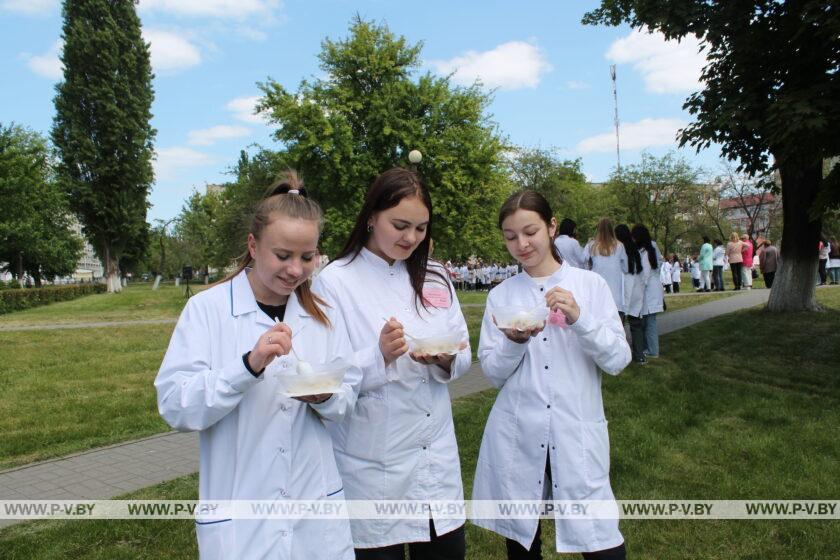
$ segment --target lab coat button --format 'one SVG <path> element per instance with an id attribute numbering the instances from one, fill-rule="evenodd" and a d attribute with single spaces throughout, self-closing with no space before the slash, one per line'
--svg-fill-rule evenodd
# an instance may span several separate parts
<path id="1" fill-rule="evenodd" d="M 431 415 L 431 414 L 427 412 L 426 415 L 426 417 L 430 417 Z"/>
<path id="2" fill-rule="evenodd" d="M 286 451 L 287 450 L 283 447 L 279 447 L 278 450 L 281 454 L 284 454 Z"/>
<path id="3" fill-rule="evenodd" d="M 548 406 L 547 404 L 547 408 L 550 409 L 551 407 L 550 403 Z"/>
<path id="4" fill-rule="evenodd" d="M 281 489 L 280 491 L 280 495 L 284 497 L 288 497 L 289 494 L 288 493 L 285 489 Z"/>
<path id="5" fill-rule="evenodd" d="M 546 364 L 545 369 L 548 370 L 549 368 L 548 364 L 547 366 Z"/>
<path id="6" fill-rule="evenodd" d="M 543 338 L 543 341 L 547 341 L 547 338 Z"/>

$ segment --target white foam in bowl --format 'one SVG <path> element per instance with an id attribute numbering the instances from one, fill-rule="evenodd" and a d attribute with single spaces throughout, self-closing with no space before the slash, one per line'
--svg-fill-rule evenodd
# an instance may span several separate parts
<path id="1" fill-rule="evenodd" d="M 442 335 L 438 335 L 419 338 L 408 338 L 409 349 L 416 354 L 433 355 L 443 354 L 450 355 L 457 354 L 461 341 L 461 334 L 456 332 Z"/>
<path id="2" fill-rule="evenodd" d="M 334 393 L 340 390 L 345 373 L 349 366 L 346 362 L 340 360 L 334 362 L 322 364 L 308 364 L 311 368 L 311 373 L 295 373 L 296 369 L 281 370 L 274 372 L 278 382 L 279 391 L 286 396 L 295 397 Z"/>
<path id="3" fill-rule="evenodd" d="M 515 329 L 523 331 L 543 327 L 549 314 L 549 309 L 544 306 L 540 306 L 532 308 L 521 306 L 506 306 L 493 309 L 492 313 L 496 320 L 497 326 L 502 329 Z"/>

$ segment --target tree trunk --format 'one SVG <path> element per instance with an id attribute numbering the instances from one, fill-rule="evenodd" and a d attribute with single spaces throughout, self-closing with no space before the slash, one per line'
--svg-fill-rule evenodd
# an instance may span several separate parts
<path id="1" fill-rule="evenodd" d="M 818 247 L 822 223 L 821 219 L 810 220 L 809 212 L 819 190 L 822 179 L 822 168 L 820 160 L 803 164 L 790 161 L 779 165 L 782 187 L 783 225 L 780 253 L 781 262 L 774 281 L 767 307 L 771 312 L 792 311 L 813 311 L 819 309 L 814 298 L 818 263 Z"/>
<path id="2" fill-rule="evenodd" d="M 103 252 L 105 257 L 104 261 L 106 280 L 106 284 L 108 293 L 117 293 L 122 291 L 122 287 L 119 276 L 118 260 L 111 257 L 110 245 L 106 243 L 105 248 Z"/>

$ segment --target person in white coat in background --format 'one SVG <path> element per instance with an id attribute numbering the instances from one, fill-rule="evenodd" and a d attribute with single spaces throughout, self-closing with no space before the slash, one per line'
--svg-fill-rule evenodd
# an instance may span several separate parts
<path id="1" fill-rule="evenodd" d="M 676 254 L 672 254 L 670 261 L 671 267 L 672 285 L 672 289 L 673 293 L 680 293 L 681 277 L 682 270 L 681 263 L 679 258 Z"/>
<path id="2" fill-rule="evenodd" d="M 576 223 L 571 218 L 564 218 L 557 229 L 557 235 L 554 244 L 563 260 L 568 264 L 577 268 L 587 268 L 583 250 L 577 239 Z"/>
<path id="3" fill-rule="evenodd" d="M 641 255 L 627 225 L 619 224 L 615 229 L 615 235 L 624 248 L 627 258 L 623 276 L 625 313 L 630 329 L 632 358 L 634 362 L 643 365 L 647 363 L 645 355 L 645 340 L 642 313 L 644 306 L 644 299 L 647 280 L 650 275 L 650 268 L 645 269 L 642 262 Z"/>
<path id="4" fill-rule="evenodd" d="M 644 295 L 644 302 L 641 310 L 642 315 L 645 344 L 645 354 L 647 358 L 659 358 L 659 345 L 657 321 L 657 314 L 664 311 L 664 293 L 658 278 L 658 269 L 665 263 L 662 255 L 656 244 L 651 238 L 649 231 L 644 225 L 638 224 L 633 226 L 631 234 L 640 252 L 643 266 L 648 273 Z"/>
<path id="5" fill-rule="evenodd" d="M 609 483 L 609 442 L 601 394 L 601 371 L 615 376 L 630 362 L 631 354 L 607 281 L 593 272 L 575 268 L 563 261 L 550 240 L 556 226 L 549 204 L 542 195 L 528 190 L 515 193 L 502 205 L 498 220 L 508 252 L 525 266 L 523 271 L 490 292 L 482 323 L 478 353 L 484 375 L 500 390 L 488 419 L 480 448 L 472 500 L 594 500 L 614 502 L 614 496 Z M 557 514 L 555 518 L 557 552 L 582 552 L 585 559 L 624 559 L 625 550 L 617 519 L 590 517 L 582 519 L 564 519 Z M 506 537 L 508 559 L 541 558 L 540 519 L 476 518 L 473 523 Z M 499 329 L 493 311 L 503 306 L 549 307 L 548 323 L 528 330 Z"/>
<path id="6" fill-rule="evenodd" d="M 584 258 L 592 271 L 597 273 L 606 281 L 622 320 L 624 315 L 623 278 L 623 272 L 627 266 L 624 246 L 616 239 L 612 222 L 607 218 L 602 218 L 597 224 L 595 238 L 587 244 L 584 250 Z"/>
<path id="7" fill-rule="evenodd" d="M 200 431 L 199 501 L 254 500 L 343 500 L 343 486 L 335 460 L 331 439 L 324 425 L 340 421 L 354 406 L 362 372 L 352 367 L 347 371 L 341 389 L 335 393 L 291 398 L 281 394 L 276 375 L 295 375 L 298 358 L 316 364 L 351 358 L 352 352 L 342 317 L 333 313 L 310 288 L 310 278 L 319 261 L 317 247 L 321 224 L 321 209 L 307 197 L 294 173 L 270 188 L 269 195 L 259 205 L 250 225 L 246 252 L 236 273 L 190 298 L 177 323 L 155 382 L 159 412 L 169 425 L 180 431 Z M 200 559 L 353 559 L 353 551 L 349 520 L 244 519 L 215 516 L 197 516 L 196 527 Z M 271 363 L 276 376 L 264 371 Z"/>
<path id="8" fill-rule="evenodd" d="M 428 248 L 434 220 L 429 192 L 415 171 L 395 167 L 379 175 L 368 190 L 360 214 L 342 251 L 319 276 L 316 288 L 345 319 L 357 363 L 364 373 L 356 408 L 341 425 L 331 430 L 347 497 L 354 500 L 464 500 L 458 451 L 447 384 L 465 373 L 472 363 L 467 328 L 456 294 L 439 264 L 428 260 Z M 463 559 L 465 555 L 464 518 L 444 518 L 433 511 L 430 519 L 391 519 L 351 520 L 357 559 L 403 559 L 407 542 L 412 559 Z M 452 354 L 424 354 L 409 350 L 407 336 L 423 337 L 456 333 L 458 340 Z"/>
<path id="9" fill-rule="evenodd" d="M 659 270 L 660 282 L 665 293 L 672 294 L 672 269 L 671 264 L 668 260 L 664 260 L 660 263 Z"/>

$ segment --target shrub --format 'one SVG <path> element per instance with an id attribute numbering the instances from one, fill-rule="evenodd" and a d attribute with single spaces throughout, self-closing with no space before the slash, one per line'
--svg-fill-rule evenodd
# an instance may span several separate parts
<path id="1" fill-rule="evenodd" d="M 38 288 L 23 289 L 19 288 L 0 290 L 0 315 L 60 301 L 65 301 L 92 294 L 105 292 L 107 288 L 104 284 L 86 284 L 55 286 L 49 286 Z"/>

